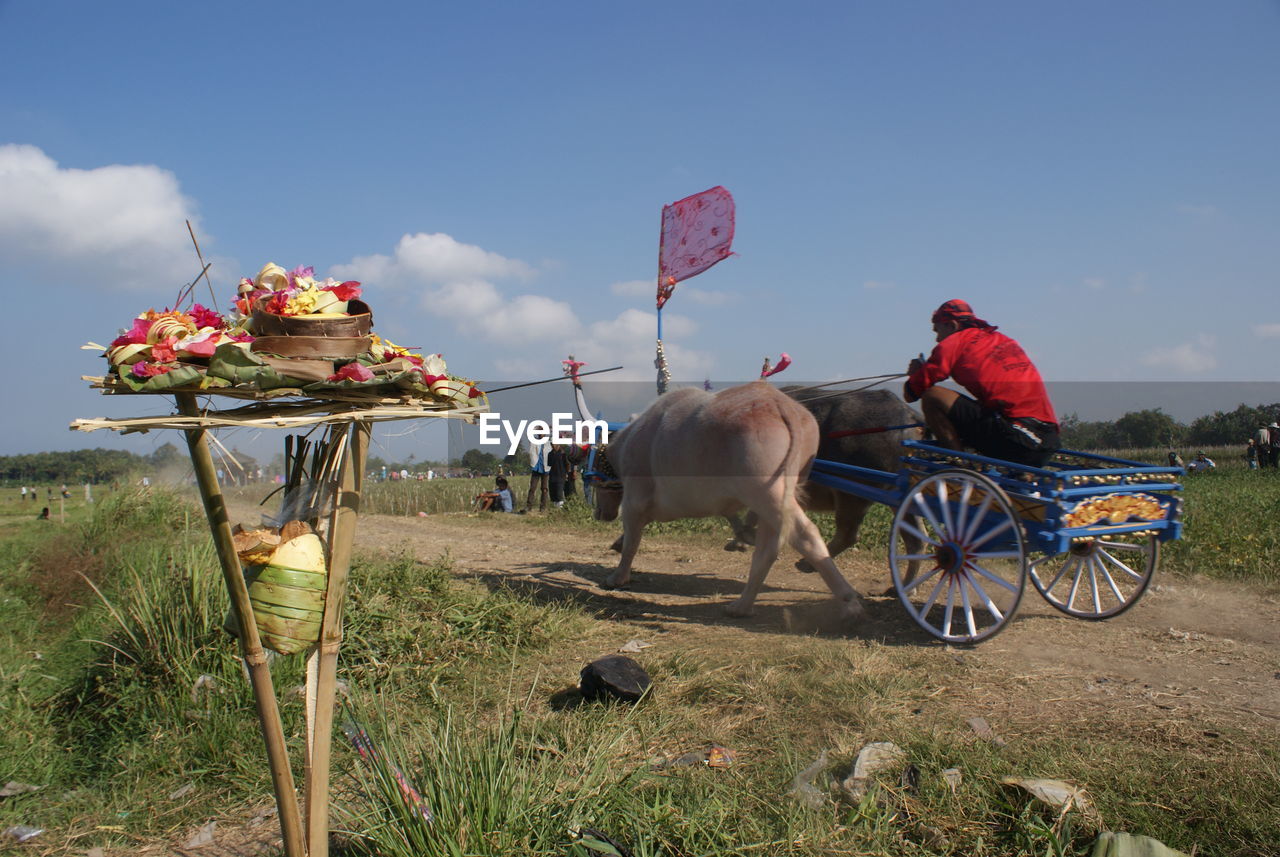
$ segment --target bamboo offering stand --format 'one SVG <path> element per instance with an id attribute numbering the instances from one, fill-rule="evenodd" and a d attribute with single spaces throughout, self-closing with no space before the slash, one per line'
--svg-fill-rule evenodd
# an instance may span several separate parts
<path id="1" fill-rule="evenodd" d="M 473 423 L 486 407 L 461 407 L 405 396 L 386 398 L 371 391 L 335 390 L 299 399 L 300 390 L 263 392 L 230 389 L 174 391 L 177 414 L 154 417 L 80 419 L 71 423 L 71 430 L 92 431 L 105 428 L 125 433 L 163 428 L 183 431 L 226 585 L 266 747 L 286 857 L 328 857 L 331 742 L 336 696 L 336 667 L 343 634 L 343 608 L 372 422 L 424 418 L 457 418 Z M 327 438 L 316 448 L 310 475 L 314 493 L 312 528 L 326 545 L 327 576 L 319 639 L 308 652 L 303 800 L 300 808 L 267 654 L 260 634 L 211 449 L 213 428 L 310 428 L 325 426 Z M 255 401 L 241 407 L 219 411 L 200 407 L 198 395 L 218 395 Z M 306 458 L 300 448 L 286 488 L 296 486 Z M 120 391 L 108 378 L 84 378 L 107 393 Z"/>

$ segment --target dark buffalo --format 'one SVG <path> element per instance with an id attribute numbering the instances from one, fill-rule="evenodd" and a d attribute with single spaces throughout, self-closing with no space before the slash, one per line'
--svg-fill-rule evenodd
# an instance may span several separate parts
<path id="1" fill-rule="evenodd" d="M 849 391 L 834 394 L 821 389 L 787 387 L 782 390 L 804 405 L 817 420 L 821 432 L 817 458 L 890 472 L 897 472 L 902 453 L 901 440 L 921 438 L 920 428 L 899 429 L 848 435 L 843 432 L 921 423 L 921 418 L 896 395 L 886 390 Z M 861 524 L 872 501 L 806 481 L 799 498 L 806 511 L 835 512 L 835 533 L 826 548 L 833 558 L 856 543 Z M 749 514 L 744 524 L 731 519 L 736 537 L 725 546 L 731 550 L 746 550 L 742 543 L 753 544 L 754 522 Z M 801 559 L 796 567 L 803 571 L 814 571 L 807 560 Z M 871 482 L 877 487 L 884 488 L 886 484 Z"/>

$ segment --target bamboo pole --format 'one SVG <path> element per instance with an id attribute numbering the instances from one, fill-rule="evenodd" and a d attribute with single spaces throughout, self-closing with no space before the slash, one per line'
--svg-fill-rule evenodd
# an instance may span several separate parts
<path id="1" fill-rule="evenodd" d="M 311 765 L 305 786 L 308 843 L 311 857 L 327 857 L 331 742 L 335 703 L 337 658 L 342 639 L 343 610 L 353 542 L 371 430 L 369 423 L 361 422 L 350 427 L 350 441 L 340 463 L 341 475 L 329 526 L 329 561 L 326 599 L 320 639 L 313 740 L 309 755 Z"/>
<path id="2" fill-rule="evenodd" d="M 286 857 L 306 857 L 299 806 L 283 732 L 283 727 L 268 664 L 253 616 L 247 588 L 233 540 L 231 527 L 204 428 L 184 430 L 194 470 L 240 634 L 242 654 L 247 665 L 267 753 L 280 820 Z M 176 393 L 176 400 L 180 411 L 187 416 L 196 417 L 200 411 L 193 393 Z"/>

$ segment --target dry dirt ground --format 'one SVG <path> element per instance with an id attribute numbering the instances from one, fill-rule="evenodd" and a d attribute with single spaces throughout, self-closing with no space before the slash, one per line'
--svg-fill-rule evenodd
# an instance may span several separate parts
<path id="1" fill-rule="evenodd" d="M 383 548 L 400 544 L 428 562 L 448 550 L 456 576 L 486 579 L 500 578 L 549 599 L 570 599 L 635 630 L 630 636 L 667 634 L 696 646 L 700 637 L 733 638 L 738 646 L 767 648 L 773 636 L 813 634 L 910 646 L 944 647 L 914 626 L 891 591 L 885 557 L 874 551 L 848 551 L 837 560 L 842 572 L 868 600 L 867 619 L 857 623 L 842 622 L 819 576 L 794 570 L 795 555 L 785 550 L 772 570 L 750 619 L 730 619 L 722 608 L 742 590 L 750 555 L 723 551 L 722 540 L 708 535 L 647 536 L 640 548 L 631 585 L 624 591 L 607 591 L 601 585 L 618 558 L 607 549 L 610 538 L 486 517 L 442 516 L 419 518 L 368 516 L 360 521 L 356 547 Z M 1231 722 L 1246 728 L 1280 729 L 1280 592 L 1220 581 L 1163 577 L 1158 572 L 1152 587 L 1135 608 L 1107 622 L 1088 622 L 1068 617 L 1049 607 L 1029 586 L 1016 619 L 995 638 L 962 652 L 967 661 L 980 663 L 992 681 L 1017 680 L 1025 689 L 1016 704 L 1038 705 L 1048 700 L 1076 701 L 1084 706 L 1097 699 L 1127 699 L 1192 718 Z"/>
<path id="2" fill-rule="evenodd" d="M 999 732 L 1000 724 L 1026 723 L 1051 711 L 1054 718 L 1127 717 L 1210 742 L 1226 732 L 1273 741 L 1280 719 L 1280 593 L 1236 583 L 1160 575 L 1136 608 L 1108 622 L 1086 622 L 1057 613 L 1029 587 L 1017 617 L 1000 635 L 975 647 L 951 650 L 915 628 L 889 589 L 886 558 L 873 550 L 845 552 L 838 566 L 868 601 L 867 618 L 856 625 L 842 622 L 818 575 L 800 573 L 791 566 L 797 557 L 785 550 L 772 571 L 751 619 L 729 619 L 722 608 L 740 592 L 749 562 L 748 554 L 725 552 L 720 539 L 702 534 L 647 536 L 640 549 L 630 589 L 610 592 L 600 586 L 618 558 L 607 549 L 612 538 L 523 518 L 453 515 L 408 518 L 368 515 L 359 522 L 356 550 L 406 550 L 427 563 L 449 551 L 455 575 L 491 583 L 500 580 L 547 600 L 570 600 L 619 627 L 618 639 L 640 638 L 668 648 L 727 646 L 765 651 L 782 636 L 813 635 L 933 650 L 940 659 L 964 660 L 970 683 L 946 688 L 953 702 L 979 713 Z M 252 831 L 228 818 L 226 834 L 201 849 L 166 851 L 196 857 L 256 854 L 271 840 L 272 823 Z M 232 521 L 256 518 L 252 508 L 233 509 Z"/>

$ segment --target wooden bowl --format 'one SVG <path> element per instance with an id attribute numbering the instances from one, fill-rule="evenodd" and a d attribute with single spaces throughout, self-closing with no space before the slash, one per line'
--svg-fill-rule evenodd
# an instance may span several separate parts
<path id="1" fill-rule="evenodd" d="M 256 353 L 270 354 L 288 358 L 305 358 L 335 360 L 340 359 L 352 359 L 369 350 L 372 344 L 372 338 L 368 336 L 337 337 L 333 336 L 259 336 L 250 344 L 250 350 Z"/>
<path id="2" fill-rule="evenodd" d="M 347 302 L 348 315 L 326 318 L 315 318 L 308 316 L 282 316 L 267 312 L 263 308 L 271 296 L 263 296 L 256 302 L 251 314 L 253 333 L 259 337 L 293 336 L 314 337 L 367 337 L 372 329 L 372 316 L 369 307 L 359 299 Z"/>

